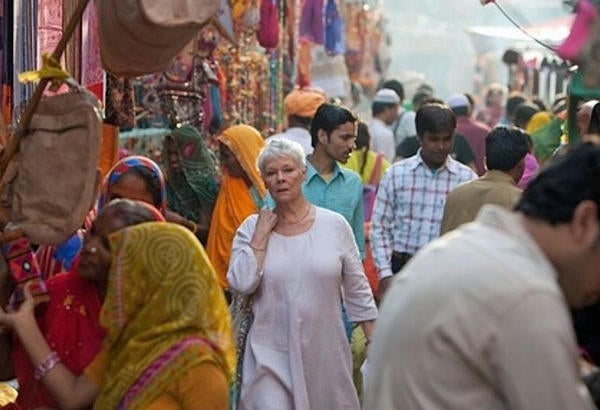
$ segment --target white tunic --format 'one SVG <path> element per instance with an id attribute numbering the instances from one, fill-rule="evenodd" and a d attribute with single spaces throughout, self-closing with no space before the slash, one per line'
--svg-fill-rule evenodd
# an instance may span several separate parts
<path id="1" fill-rule="evenodd" d="M 257 215 L 250 216 L 240 227 L 234 240 L 228 276 L 231 289 L 244 294 L 255 292 L 253 309 L 255 318 L 248 337 L 243 366 L 243 377 L 239 410 L 291 410 L 360 409 L 352 378 L 351 355 L 342 320 L 341 303 L 343 298 L 350 321 L 358 322 L 376 319 L 377 311 L 359 256 L 350 226 L 341 215 L 317 206 L 314 225 L 305 233 L 293 236 L 272 233 L 268 243 L 263 271 L 257 272 L 256 260 L 249 245 L 257 220 Z"/>

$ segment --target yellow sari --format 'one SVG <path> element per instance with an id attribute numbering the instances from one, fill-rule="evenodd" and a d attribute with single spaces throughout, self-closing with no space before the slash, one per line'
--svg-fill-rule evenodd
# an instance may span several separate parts
<path id="1" fill-rule="evenodd" d="M 221 186 L 213 212 L 207 244 L 207 254 L 214 267 L 221 286 L 227 289 L 227 282 L 226 277 L 233 239 L 238 228 L 247 217 L 259 210 L 260 203 L 265 197 L 267 192 L 256 164 L 257 157 L 264 145 L 264 140 L 256 129 L 247 125 L 237 125 L 226 129 L 217 139 L 227 146 L 233 153 L 251 182 L 253 187 L 248 187 L 242 178 L 234 178 L 224 173 Z M 251 189 L 255 189 L 257 198 L 253 197 Z"/>
<path id="2" fill-rule="evenodd" d="M 229 314 L 224 297 L 204 250 L 192 233 L 176 224 L 166 223 L 145 223 L 116 232 L 110 238 L 111 252 L 113 256 L 107 294 L 101 313 L 100 322 L 107 332 L 103 351 L 108 353 L 107 365 L 101 385 L 101 390 L 95 404 L 95 409 L 143 409 L 163 393 L 166 388 L 200 363 L 210 362 L 218 364 L 231 381 L 235 367 L 235 355 Z"/>

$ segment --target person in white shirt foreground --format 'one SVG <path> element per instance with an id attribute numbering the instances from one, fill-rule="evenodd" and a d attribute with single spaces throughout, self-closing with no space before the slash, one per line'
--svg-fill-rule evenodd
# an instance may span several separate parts
<path id="1" fill-rule="evenodd" d="M 477 220 L 434 241 L 417 253 L 394 279 L 384 300 L 369 353 L 370 365 L 365 408 L 369 410 L 414 409 L 540 409 L 549 410 L 592 409 L 593 405 L 578 373 L 576 345 L 568 308 L 588 305 L 600 299 L 600 148 L 586 142 L 540 173 L 527 188 L 514 213 L 491 205 L 484 207 Z"/>

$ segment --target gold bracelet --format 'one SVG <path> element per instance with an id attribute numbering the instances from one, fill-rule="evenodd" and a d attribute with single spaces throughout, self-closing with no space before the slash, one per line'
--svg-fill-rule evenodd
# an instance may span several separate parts
<path id="1" fill-rule="evenodd" d="M 186 219 L 185 223 L 185 227 L 189 229 L 192 233 L 196 234 L 198 229 L 198 225 L 193 221 L 188 219 Z"/>

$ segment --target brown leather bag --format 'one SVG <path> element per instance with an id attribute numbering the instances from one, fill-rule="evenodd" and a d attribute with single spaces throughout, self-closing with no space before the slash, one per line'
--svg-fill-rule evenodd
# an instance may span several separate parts
<path id="1" fill-rule="evenodd" d="M 44 98 L 38 104 L 26 134 L 21 138 L 18 157 L 4 174 L 0 183 L 2 187 L 0 200 L 3 207 L 7 208 L 10 221 L 23 230 L 32 243 L 54 245 L 61 244 L 80 227 L 96 197 L 97 166 L 100 143 L 102 136 L 102 124 L 99 102 L 95 96 L 81 87 L 74 87 L 68 93 Z"/>
<path id="2" fill-rule="evenodd" d="M 138 76 L 166 70 L 174 57 L 190 42 L 203 26 L 219 10 L 221 0 L 97 0 L 101 57 L 106 70 L 120 76 Z"/>

